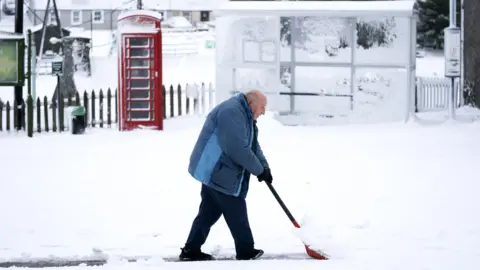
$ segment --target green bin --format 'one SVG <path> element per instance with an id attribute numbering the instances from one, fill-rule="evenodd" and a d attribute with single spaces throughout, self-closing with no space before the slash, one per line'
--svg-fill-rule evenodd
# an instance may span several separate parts
<path id="1" fill-rule="evenodd" d="M 85 107 L 81 106 L 75 106 L 71 108 L 70 117 L 71 115 L 71 128 L 72 134 L 82 134 L 85 132 L 86 126 L 86 118 L 85 120 L 86 111 Z"/>
<path id="2" fill-rule="evenodd" d="M 212 49 L 216 47 L 215 41 L 211 40 L 206 40 L 205 43 L 205 48 L 210 49 Z"/>

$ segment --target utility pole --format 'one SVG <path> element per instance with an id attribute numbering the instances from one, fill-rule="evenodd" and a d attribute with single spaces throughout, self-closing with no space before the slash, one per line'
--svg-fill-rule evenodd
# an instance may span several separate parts
<path id="1" fill-rule="evenodd" d="M 138 10 L 142 10 L 143 9 L 143 5 L 142 0 L 137 0 L 137 8 Z"/>
<path id="2" fill-rule="evenodd" d="M 480 69 L 478 68 L 480 65 L 480 40 L 479 36 L 480 22 L 480 18 L 478 15 L 480 11 L 480 0 L 464 0 L 464 34 L 464 57 L 465 79 L 464 83 L 468 94 L 467 97 L 469 103 L 473 104 L 478 108 L 480 108 Z"/>
<path id="3" fill-rule="evenodd" d="M 16 118 L 17 116 L 16 123 L 16 128 L 19 132 L 22 128 L 22 119 L 23 119 L 22 115 L 24 112 L 22 111 L 23 95 L 23 87 L 21 86 L 15 86 L 14 89 L 14 97 L 16 106 L 14 109 L 16 112 Z M 15 13 L 15 33 L 22 34 L 23 36 L 23 12 L 24 0 L 16 0 Z M 19 49 L 23 49 L 25 48 L 21 48 Z M 19 62 L 23 63 L 23 61 Z"/>

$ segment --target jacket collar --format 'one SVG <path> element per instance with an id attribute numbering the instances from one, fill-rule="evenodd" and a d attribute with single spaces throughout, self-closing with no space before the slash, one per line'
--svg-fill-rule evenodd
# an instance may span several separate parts
<path id="1" fill-rule="evenodd" d="M 248 104 L 245 94 L 241 93 L 238 94 L 238 99 L 239 99 L 242 106 L 245 110 L 249 119 L 253 119 L 253 113 L 249 105 Z"/>

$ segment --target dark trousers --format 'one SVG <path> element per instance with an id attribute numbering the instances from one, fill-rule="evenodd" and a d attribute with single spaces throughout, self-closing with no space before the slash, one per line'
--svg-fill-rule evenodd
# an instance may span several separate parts
<path id="1" fill-rule="evenodd" d="M 234 240 L 237 254 L 241 254 L 247 252 L 251 252 L 254 247 L 254 242 L 252 233 L 250 227 L 247 212 L 246 202 L 244 198 L 231 196 L 226 195 L 204 185 L 202 185 L 201 194 L 201 202 L 198 213 L 193 222 L 185 247 L 186 248 L 199 250 L 206 240 L 211 228 L 219 219 L 223 215 Z"/>

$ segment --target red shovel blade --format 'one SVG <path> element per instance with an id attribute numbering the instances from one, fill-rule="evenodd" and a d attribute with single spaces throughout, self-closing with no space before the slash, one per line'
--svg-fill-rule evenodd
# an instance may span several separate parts
<path id="1" fill-rule="evenodd" d="M 328 256 L 327 258 L 326 255 L 324 255 L 319 252 L 315 251 L 311 249 L 307 246 L 305 244 L 305 248 L 308 255 L 313 258 L 320 260 L 328 260 Z"/>
<path id="2" fill-rule="evenodd" d="M 311 249 L 305 244 L 305 248 L 308 255 L 313 258 L 320 260 L 328 260 L 328 257 L 324 254 L 320 253 L 322 252 L 315 251 Z M 294 219 L 293 223 L 296 228 L 300 228 L 300 226 Z"/>
<path id="3" fill-rule="evenodd" d="M 271 183 L 267 182 L 265 182 L 277 201 L 280 205 L 290 220 L 296 228 L 300 228 L 300 226 L 293 216 L 287 208 L 276 191 L 273 187 Z M 304 243 L 305 245 L 306 251 L 309 256 L 316 259 L 323 260 L 328 260 L 328 258 L 326 255 L 319 251 L 315 251 L 311 249 Z"/>

